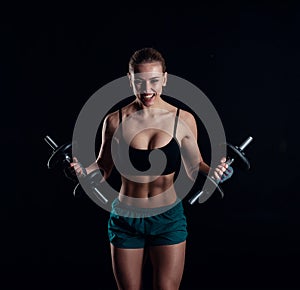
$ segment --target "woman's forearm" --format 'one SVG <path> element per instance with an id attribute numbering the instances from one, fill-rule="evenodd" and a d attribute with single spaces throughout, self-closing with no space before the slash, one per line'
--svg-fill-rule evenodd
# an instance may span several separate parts
<path id="1" fill-rule="evenodd" d="M 203 161 L 202 160 L 199 164 L 199 171 L 204 172 L 206 174 L 208 174 L 210 170 L 210 166 Z"/>
<path id="2" fill-rule="evenodd" d="M 87 172 L 87 174 L 88 174 L 96 170 L 99 170 L 100 169 L 98 164 L 96 160 L 95 162 L 94 162 L 87 167 L 85 168 Z"/>

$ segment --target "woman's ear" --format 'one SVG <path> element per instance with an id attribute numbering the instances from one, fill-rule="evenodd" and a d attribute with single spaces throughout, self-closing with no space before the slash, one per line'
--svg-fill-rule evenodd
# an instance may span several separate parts
<path id="1" fill-rule="evenodd" d="M 167 72 L 165 72 L 163 78 L 163 84 L 161 85 L 166 86 L 167 80 Z"/>
<path id="2" fill-rule="evenodd" d="M 130 87 L 132 87 L 132 78 L 130 72 L 127 73 L 127 74 L 129 81 Z"/>

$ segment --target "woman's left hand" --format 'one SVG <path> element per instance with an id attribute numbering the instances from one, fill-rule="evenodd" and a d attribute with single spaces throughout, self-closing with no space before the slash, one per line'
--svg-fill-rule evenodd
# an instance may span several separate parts
<path id="1" fill-rule="evenodd" d="M 226 163 L 226 158 L 224 157 L 220 160 L 220 164 L 215 168 L 213 175 L 214 179 L 219 183 L 219 182 L 221 183 L 228 179 L 232 176 L 233 172 L 233 168 Z"/>

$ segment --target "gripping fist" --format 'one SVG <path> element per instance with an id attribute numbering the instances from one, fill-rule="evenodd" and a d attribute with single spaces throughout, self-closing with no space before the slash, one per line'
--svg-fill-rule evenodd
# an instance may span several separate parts
<path id="1" fill-rule="evenodd" d="M 70 165 L 75 171 L 77 176 L 79 177 L 83 177 L 87 175 L 87 171 L 83 166 L 78 160 L 76 157 L 73 157 L 73 162 L 70 163 Z"/>
<path id="2" fill-rule="evenodd" d="M 215 180 L 219 183 L 222 183 L 227 180 L 232 176 L 233 172 L 233 168 L 229 165 L 226 162 L 226 158 L 224 157 L 220 160 L 220 164 L 215 168 L 213 176 Z"/>

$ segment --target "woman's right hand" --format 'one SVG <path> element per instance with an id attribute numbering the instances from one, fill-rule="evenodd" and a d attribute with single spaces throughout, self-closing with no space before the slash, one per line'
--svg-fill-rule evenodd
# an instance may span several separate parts
<path id="1" fill-rule="evenodd" d="M 76 157 L 73 157 L 73 162 L 70 163 L 70 165 L 74 170 L 77 176 L 79 177 L 83 177 L 87 175 L 87 171 L 83 166 L 78 160 Z"/>

